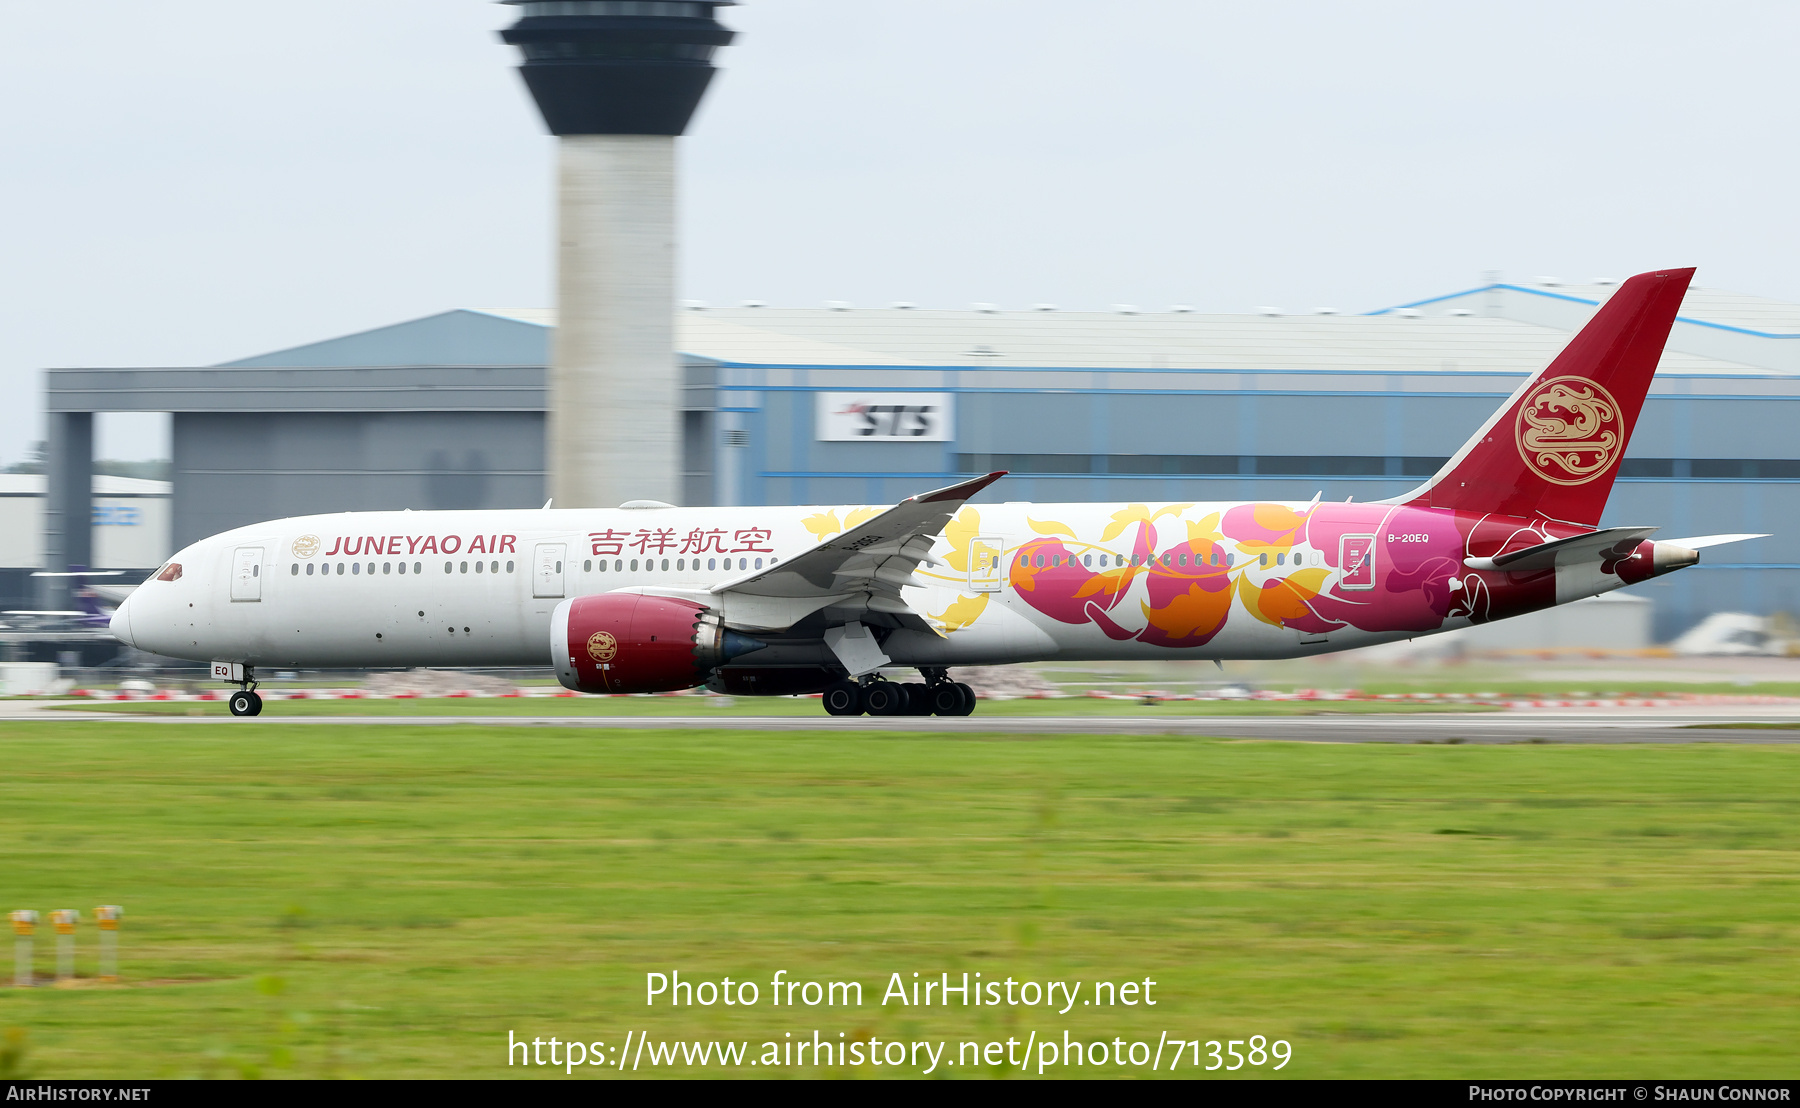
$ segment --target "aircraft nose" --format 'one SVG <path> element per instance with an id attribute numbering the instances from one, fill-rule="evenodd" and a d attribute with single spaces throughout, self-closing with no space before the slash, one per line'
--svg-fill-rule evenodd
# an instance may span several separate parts
<path id="1" fill-rule="evenodd" d="M 111 618 L 109 625 L 110 632 L 119 641 L 130 646 L 135 646 L 132 636 L 130 615 L 131 599 L 127 599 L 120 603 Z"/>

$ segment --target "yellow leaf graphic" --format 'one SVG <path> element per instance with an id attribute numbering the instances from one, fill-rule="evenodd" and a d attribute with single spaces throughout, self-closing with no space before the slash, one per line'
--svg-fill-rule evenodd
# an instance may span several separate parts
<path id="1" fill-rule="evenodd" d="M 980 593 L 970 596 L 960 596 L 946 608 L 944 612 L 931 616 L 932 620 L 940 624 L 945 632 L 953 632 L 961 630 L 974 623 L 984 611 L 991 594 Z"/>
<path id="2" fill-rule="evenodd" d="M 1279 620 L 1270 616 L 1263 611 L 1261 604 L 1263 590 L 1252 582 L 1246 574 L 1237 578 L 1237 592 L 1246 610 L 1255 618 L 1265 623 L 1279 625 Z"/>
<path id="3" fill-rule="evenodd" d="M 1077 537 L 1075 532 L 1068 525 L 1055 521 L 1037 521 L 1027 517 L 1026 521 L 1032 530 L 1041 535 L 1050 536 L 1065 536 L 1072 539 Z"/>
<path id="4" fill-rule="evenodd" d="M 815 536 L 815 540 L 822 540 L 843 530 L 843 526 L 839 522 L 835 511 L 829 511 L 824 513 L 804 518 L 802 522 L 804 527 Z"/>
<path id="5" fill-rule="evenodd" d="M 981 526 L 979 513 L 974 507 L 964 507 L 946 526 L 943 533 L 950 549 L 942 560 L 953 569 L 965 573 L 969 570 L 970 543 L 978 534 Z"/>
<path id="6" fill-rule="evenodd" d="M 1080 585 L 1073 595 L 1077 600 L 1102 592 L 1110 597 L 1129 586 L 1131 579 L 1140 571 L 1130 568 L 1116 569 L 1094 574 Z"/>
<path id="7" fill-rule="evenodd" d="M 1168 505 L 1158 510 L 1151 516 L 1149 521 L 1153 522 L 1158 518 L 1166 515 L 1179 517 L 1186 510 L 1194 506 L 1192 503 L 1181 503 Z"/>
<path id="8" fill-rule="evenodd" d="M 1134 504 L 1114 514 L 1111 521 L 1103 532 L 1101 542 L 1108 542 L 1118 537 L 1133 522 L 1148 522 L 1150 517 L 1147 507 L 1140 504 Z"/>
<path id="9" fill-rule="evenodd" d="M 843 529 L 847 531 L 853 529 L 863 523 L 881 514 L 886 509 L 877 507 L 864 507 L 848 512 L 845 517 Z"/>
<path id="10" fill-rule="evenodd" d="M 1276 504 L 1260 503 L 1253 507 L 1253 519 L 1257 525 L 1269 531 L 1276 532 L 1295 531 L 1306 523 L 1306 515 Z"/>
<path id="11" fill-rule="evenodd" d="M 1316 596 L 1322 591 L 1330 573 L 1326 568 L 1306 568 L 1290 574 L 1285 581 L 1286 585 L 1297 594 L 1308 600 Z"/>
<path id="12" fill-rule="evenodd" d="M 1289 620 L 1298 620 L 1312 613 L 1306 602 L 1318 594 L 1330 574 L 1324 569 L 1302 569 L 1285 578 L 1272 581 L 1265 587 L 1258 587 L 1246 577 L 1238 578 L 1239 594 L 1248 610 L 1261 621 L 1278 626 Z"/>

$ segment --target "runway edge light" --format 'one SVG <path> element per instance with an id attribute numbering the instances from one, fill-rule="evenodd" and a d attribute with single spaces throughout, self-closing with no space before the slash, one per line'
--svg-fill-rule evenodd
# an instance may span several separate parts
<path id="1" fill-rule="evenodd" d="M 57 956 L 56 983 L 58 987 L 69 987 L 74 983 L 75 941 L 75 929 L 80 917 L 79 911 L 72 909 L 59 909 L 51 913 L 52 922 L 57 934 Z"/>
<path id="2" fill-rule="evenodd" d="M 33 934 L 40 917 L 38 912 L 31 910 L 14 910 L 9 915 L 15 934 L 15 986 L 21 988 L 33 986 L 34 982 L 32 963 Z"/>
<path id="3" fill-rule="evenodd" d="M 119 930 L 123 917 L 123 908 L 116 905 L 102 905 L 95 908 L 95 917 L 101 932 L 100 939 L 100 979 L 106 983 L 117 983 L 119 979 L 117 951 Z"/>

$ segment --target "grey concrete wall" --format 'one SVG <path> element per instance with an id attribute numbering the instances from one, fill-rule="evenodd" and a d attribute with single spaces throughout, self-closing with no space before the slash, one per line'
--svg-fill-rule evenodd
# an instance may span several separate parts
<path id="1" fill-rule="evenodd" d="M 94 415 L 87 412 L 51 412 L 47 417 L 46 463 L 47 475 L 45 514 L 44 567 L 49 572 L 65 572 L 76 566 L 92 568 L 92 472 L 94 429 Z M 62 611 L 71 607 L 71 579 L 59 577 L 40 578 L 45 609 Z"/>
<path id="2" fill-rule="evenodd" d="M 535 413 L 495 412 L 401 413 L 177 413 L 174 418 L 173 527 L 176 547 L 224 530 L 264 520 L 311 513 L 369 510 L 536 507 L 544 503 L 543 415 Z"/>

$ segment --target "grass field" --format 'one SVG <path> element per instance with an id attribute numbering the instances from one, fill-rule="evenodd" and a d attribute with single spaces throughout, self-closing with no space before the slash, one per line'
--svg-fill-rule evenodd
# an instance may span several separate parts
<path id="1" fill-rule="evenodd" d="M 817 698 L 766 697 L 733 699 L 713 697 L 429 698 L 394 700 L 300 700 L 267 702 L 264 716 L 568 716 L 692 717 L 697 716 L 767 717 L 821 717 L 825 714 Z M 1177 716 L 1290 715 L 1501 711 L 1490 706 L 1384 701 L 1174 701 L 1151 705 L 1138 702 L 1073 697 L 980 702 L 977 715 L 1009 717 L 1041 716 L 1150 719 Z M 96 711 L 128 715 L 229 716 L 226 702 L 135 701 L 131 702 L 77 701 L 52 709 L 81 712 Z"/>
<path id="2" fill-rule="evenodd" d="M 1078 1038 L 1288 1039 L 1294 1050 L 1283 1076 L 1787 1076 L 1800 1027 L 1800 750 L 1784 746 L 1350 746 L 1109 737 L 1008 738 L 489 729 L 158 726 L 54 721 L 0 729 L 0 908 L 126 906 L 124 988 L 0 990 L 0 1068 L 40 1078 L 209 1075 L 506 1076 L 506 1034 L 620 1042 L 626 1033 L 765 1041 L 804 1036 L 996 1040 L 1071 1033 Z M 900 1008 L 878 1004 L 887 975 L 969 971 L 994 979 L 1155 979 L 1156 1008 Z M 762 981 L 759 1007 L 645 1008 L 645 972 Z M 798 978 L 861 981 L 862 1008 L 771 1009 L 766 984 L 776 969 Z M 95 931 L 82 924 L 80 973 L 92 974 Z M 37 969 L 50 971 L 49 937 L 40 935 Z M 936 1076 L 1014 1071 L 940 1068 Z"/>

